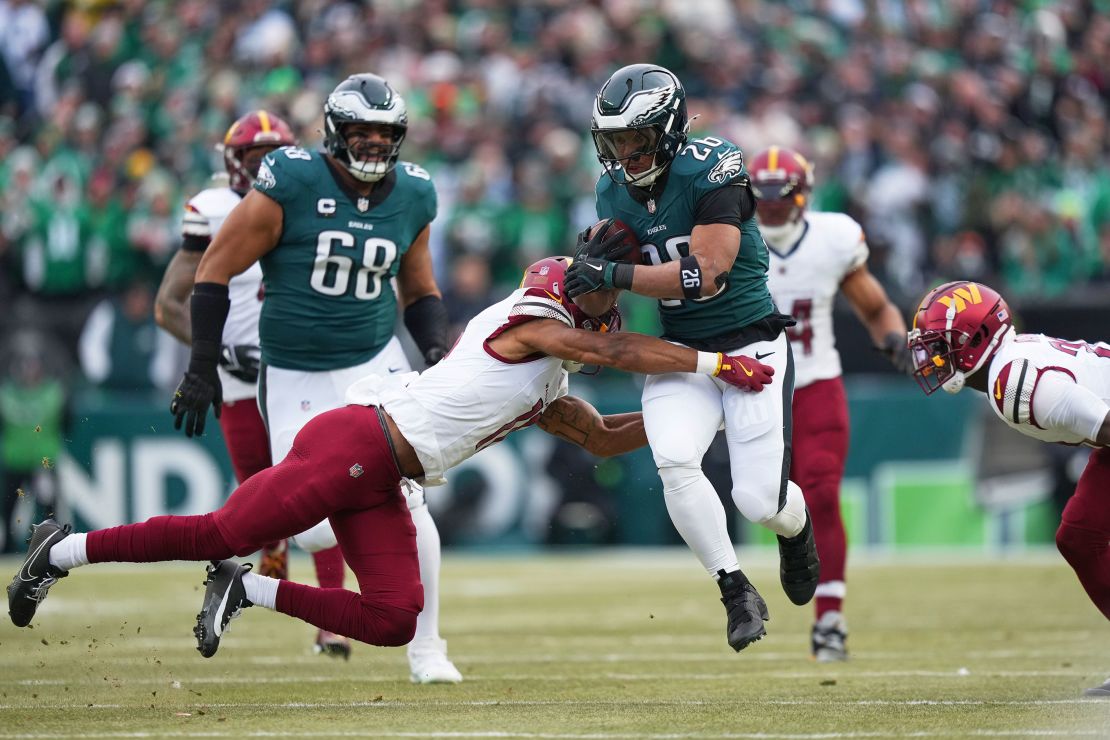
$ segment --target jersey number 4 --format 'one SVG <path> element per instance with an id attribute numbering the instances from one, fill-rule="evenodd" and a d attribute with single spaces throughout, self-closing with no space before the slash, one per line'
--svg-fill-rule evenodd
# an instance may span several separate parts
<path id="1" fill-rule="evenodd" d="M 813 332 L 811 320 L 812 314 L 812 299 L 797 299 L 792 303 L 791 314 L 798 323 L 794 326 L 786 329 L 787 336 L 795 347 L 801 346 L 803 354 L 812 354 L 812 346 Z"/>
<path id="2" fill-rule="evenodd" d="M 351 271 L 355 270 L 355 277 L 353 294 L 356 299 L 369 300 L 377 298 L 381 292 L 383 278 L 387 279 L 390 269 L 397 257 L 398 250 L 395 243 L 387 239 L 371 237 L 364 240 L 361 262 L 357 267 L 352 256 L 335 252 L 335 248 L 354 249 L 356 242 L 355 236 L 344 231 L 330 230 L 319 233 L 315 260 L 309 285 L 316 291 L 327 296 L 342 296 L 348 293 Z"/>

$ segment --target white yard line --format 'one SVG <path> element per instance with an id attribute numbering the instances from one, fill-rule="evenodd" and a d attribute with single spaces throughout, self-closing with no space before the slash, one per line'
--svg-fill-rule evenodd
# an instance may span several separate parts
<path id="1" fill-rule="evenodd" d="M 953 736 L 947 731 L 894 733 L 888 732 L 755 733 L 723 733 L 719 734 L 689 733 L 552 733 L 491 730 L 444 732 L 391 732 L 374 729 L 373 736 L 381 738 L 524 738 L 541 740 L 686 740 L 691 738 L 729 740 L 850 740 L 866 738 L 945 738 Z M 130 738 L 173 737 L 231 738 L 244 737 L 287 737 L 286 732 L 250 731 L 237 730 L 232 732 L 200 731 L 107 733 L 43 734 L 14 734 L 0 733 L 0 738 L 36 740 L 40 738 L 97 738 L 120 737 Z M 1041 730 L 972 730 L 960 729 L 960 735 L 979 737 L 1103 737 L 1105 732 L 1098 730 L 1045 729 Z M 297 732 L 297 737 L 366 737 L 366 731 Z"/>

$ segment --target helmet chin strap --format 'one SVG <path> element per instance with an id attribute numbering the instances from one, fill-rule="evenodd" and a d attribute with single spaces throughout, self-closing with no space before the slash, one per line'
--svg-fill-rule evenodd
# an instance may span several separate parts
<path id="1" fill-rule="evenodd" d="M 942 388 L 947 392 L 951 394 L 959 393 L 965 386 L 966 382 L 966 377 L 965 372 L 957 370 L 953 376 L 942 385 Z"/>

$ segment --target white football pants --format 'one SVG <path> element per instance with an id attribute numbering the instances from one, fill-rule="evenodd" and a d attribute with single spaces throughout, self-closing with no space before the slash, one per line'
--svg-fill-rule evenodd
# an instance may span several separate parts
<path id="1" fill-rule="evenodd" d="M 702 458 L 722 425 L 726 434 L 733 485 L 731 498 L 743 516 L 788 537 L 798 533 L 806 521 L 801 489 L 789 481 L 790 414 L 793 391 L 793 360 L 785 332 L 773 340 L 756 342 L 727 352 L 751 356 L 775 368 L 774 380 L 759 393 L 745 391 L 703 374 L 679 373 L 647 376 L 642 401 L 647 436 L 663 485 L 667 510 L 676 528 L 711 576 L 719 570 L 732 571 L 739 567 L 734 547 L 728 535 L 726 513 L 715 491 L 701 469 Z"/>

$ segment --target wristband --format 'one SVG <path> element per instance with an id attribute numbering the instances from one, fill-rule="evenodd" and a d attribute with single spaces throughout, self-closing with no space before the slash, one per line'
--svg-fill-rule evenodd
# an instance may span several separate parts
<path id="1" fill-rule="evenodd" d="M 624 263 L 616 263 L 614 267 L 612 278 L 613 287 L 617 289 L 624 289 L 631 290 L 632 288 L 635 265 Z"/>
<path id="2" fill-rule="evenodd" d="M 696 373 L 714 376 L 718 375 L 722 362 L 722 357 L 721 353 L 717 353 L 698 351 L 697 356 L 697 360 Z"/>
<path id="3" fill-rule="evenodd" d="M 700 266 L 697 259 L 693 254 L 682 258 L 679 263 L 680 269 L 680 281 L 684 297 L 688 300 L 693 300 L 701 297 L 702 281 L 702 275 Z"/>

